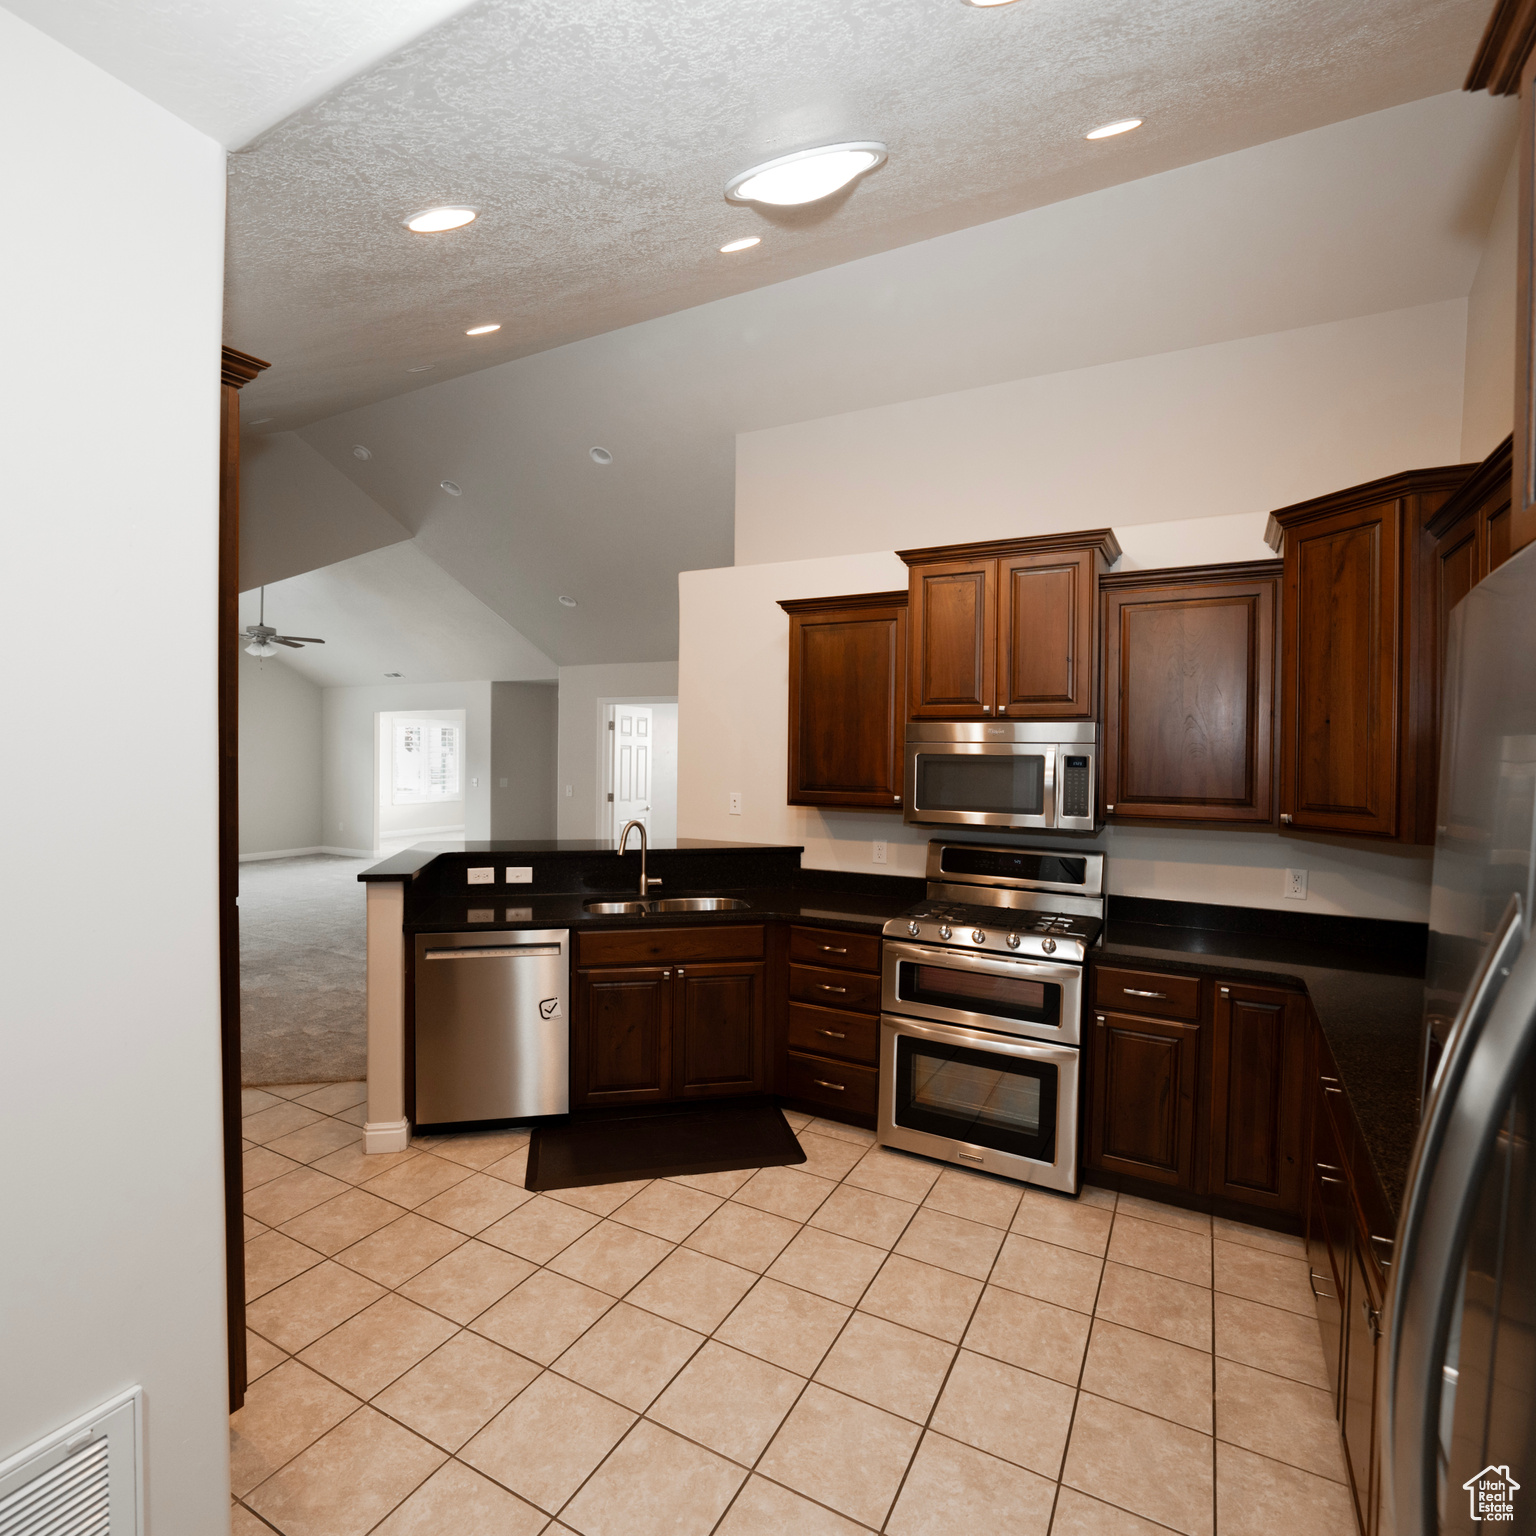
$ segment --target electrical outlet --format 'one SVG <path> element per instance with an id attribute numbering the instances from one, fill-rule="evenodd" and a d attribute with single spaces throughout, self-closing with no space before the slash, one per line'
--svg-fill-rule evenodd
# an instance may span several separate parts
<path id="1" fill-rule="evenodd" d="M 494 884 L 494 867 L 479 867 L 467 869 L 467 880 L 470 885 Z"/>
<path id="2" fill-rule="evenodd" d="M 738 815 L 742 814 L 742 796 L 740 791 L 729 793 L 729 814 L 734 815 Z"/>
<path id="3" fill-rule="evenodd" d="M 883 840 L 874 840 L 872 846 L 872 861 L 876 864 L 885 864 L 887 860 L 887 842 Z"/>
<path id="4" fill-rule="evenodd" d="M 508 780 L 505 776 L 499 779 L 499 787 L 505 790 L 508 786 Z"/>
<path id="5" fill-rule="evenodd" d="M 472 777 L 470 781 L 471 787 L 478 788 L 478 777 Z"/>
<path id="6" fill-rule="evenodd" d="M 573 785 L 567 784 L 565 787 L 565 797 L 569 798 L 573 796 Z"/>
<path id="7" fill-rule="evenodd" d="M 1307 900 L 1307 871 L 1303 869 L 1287 869 L 1284 873 L 1283 895 L 1284 899 Z"/>
<path id="8" fill-rule="evenodd" d="M 505 871 L 505 878 L 507 884 L 522 883 L 532 883 L 533 875 L 532 867 L 507 867 Z"/>

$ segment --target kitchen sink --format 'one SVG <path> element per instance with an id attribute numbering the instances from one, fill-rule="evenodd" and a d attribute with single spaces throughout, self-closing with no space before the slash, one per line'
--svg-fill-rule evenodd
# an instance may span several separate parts
<path id="1" fill-rule="evenodd" d="M 648 900 L 591 900 L 584 903 L 584 910 L 595 915 L 647 915 L 653 913 L 705 912 L 746 910 L 750 904 L 737 898 L 707 896 Z"/>

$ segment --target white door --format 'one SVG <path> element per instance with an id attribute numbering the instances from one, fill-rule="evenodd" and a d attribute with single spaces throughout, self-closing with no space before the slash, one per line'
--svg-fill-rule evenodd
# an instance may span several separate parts
<path id="1" fill-rule="evenodd" d="M 653 738 L 651 708 L 647 706 L 610 705 L 608 727 L 610 739 L 609 799 L 611 804 L 610 838 L 615 846 L 624 825 L 631 820 L 641 821 L 650 832 L 652 756 Z"/>

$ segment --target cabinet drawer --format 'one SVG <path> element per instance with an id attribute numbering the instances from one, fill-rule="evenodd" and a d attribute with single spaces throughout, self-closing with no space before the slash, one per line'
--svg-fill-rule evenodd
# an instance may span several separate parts
<path id="1" fill-rule="evenodd" d="M 1097 1008 L 1194 1021 L 1199 1017 L 1199 977 L 1136 971 L 1106 966 L 1095 966 L 1094 1004 Z"/>
<path id="2" fill-rule="evenodd" d="M 790 1049 L 873 1065 L 878 1064 L 879 1024 L 877 1016 L 846 1012 L 798 1003 L 790 1003 L 788 1039 Z"/>
<path id="3" fill-rule="evenodd" d="M 791 926 L 789 938 L 789 958 L 799 964 L 878 973 L 880 969 L 880 939 L 878 935 L 854 933 L 837 930 Z"/>
<path id="4" fill-rule="evenodd" d="M 734 959 L 761 959 L 764 954 L 764 931 L 761 925 L 722 925 L 679 928 L 657 928 L 641 927 L 596 931 L 578 930 L 576 936 L 577 964 L 585 966 L 611 964 L 651 964 L 693 960 Z"/>
<path id="5" fill-rule="evenodd" d="M 858 1066 L 791 1051 L 788 1056 L 786 1079 L 786 1097 L 827 1105 L 845 1114 L 873 1118 L 876 1112 L 878 1093 L 878 1072 L 875 1068 Z"/>
<path id="6" fill-rule="evenodd" d="M 789 995 L 792 1001 L 814 1003 L 826 1007 L 878 1014 L 880 1007 L 880 976 L 791 964 L 789 968 Z"/>

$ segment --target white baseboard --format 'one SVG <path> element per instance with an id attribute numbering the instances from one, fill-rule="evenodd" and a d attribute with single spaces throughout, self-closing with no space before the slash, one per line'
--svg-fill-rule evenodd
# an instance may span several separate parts
<path id="1" fill-rule="evenodd" d="M 463 823 L 448 825 L 405 829 L 395 832 L 385 832 L 381 830 L 380 837 L 381 842 L 392 843 L 404 841 L 408 839 L 413 842 L 446 834 L 452 834 L 462 837 L 466 831 Z"/>
<path id="2" fill-rule="evenodd" d="M 362 849 L 325 845 L 313 851 L 324 854 L 358 858 L 379 858 L 378 850 L 370 848 Z"/>
<path id="3" fill-rule="evenodd" d="M 328 851 L 317 844 L 316 846 L 248 853 L 240 853 L 239 863 L 313 855 Z"/>
<path id="4" fill-rule="evenodd" d="M 410 1138 L 410 1121 L 403 1119 L 395 1122 L 369 1122 L 364 1125 L 365 1154 L 380 1154 L 407 1150 Z"/>

